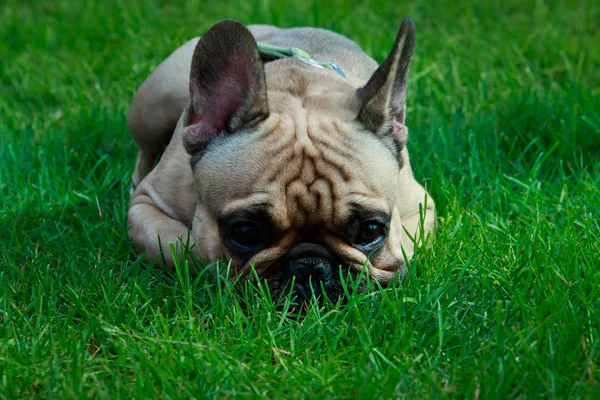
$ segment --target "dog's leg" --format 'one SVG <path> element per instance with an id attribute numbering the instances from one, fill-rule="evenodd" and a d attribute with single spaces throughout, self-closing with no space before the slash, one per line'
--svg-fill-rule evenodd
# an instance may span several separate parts
<path id="1" fill-rule="evenodd" d="M 156 260 L 157 264 L 166 266 L 171 269 L 174 267 L 174 256 L 177 257 L 182 254 L 182 244 L 193 244 L 189 230 L 184 224 L 172 218 L 166 214 L 154 203 L 152 198 L 143 194 L 139 194 L 132 202 L 129 208 L 128 215 L 128 224 L 130 227 L 129 236 L 138 252 L 142 253 L 146 252 L 145 259 L 148 261 Z M 176 253 L 172 254 L 170 247 L 173 243 L 176 248 Z M 162 253 L 162 257 L 158 258 L 157 257 Z"/>
<path id="2" fill-rule="evenodd" d="M 192 246 L 194 242 L 190 232 L 191 227 L 173 217 L 175 213 L 157 191 L 153 190 L 152 186 L 147 184 L 147 179 L 134 191 L 128 212 L 128 224 L 130 228 L 128 235 L 132 241 L 134 246 L 140 254 L 146 252 L 145 257 L 147 261 L 156 260 L 158 265 L 165 265 L 172 270 L 174 266 L 174 258 L 182 255 L 183 249 L 182 245 Z M 177 253 L 173 254 L 170 248 L 171 244 L 175 245 Z"/>
<path id="3" fill-rule="evenodd" d="M 171 242 L 177 246 L 182 242 L 193 246 L 193 239 L 189 235 L 189 231 L 192 226 L 197 201 L 194 186 L 192 172 L 189 166 L 189 156 L 184 150 L 180 132 L 176 129 L 175 136 L 163 154 L 155 168 L 144 178 L 140 182 L 133 192 L 128 213 L 129 236 L 140 253 L 146 252 L 146 260 L 152 260 L 162 253 L 164 257 L 156 261 L 171 268 L 174 266 L 173 257 L 169 247 Z M 181 254 L 178 250 L 177 256 Z"/>

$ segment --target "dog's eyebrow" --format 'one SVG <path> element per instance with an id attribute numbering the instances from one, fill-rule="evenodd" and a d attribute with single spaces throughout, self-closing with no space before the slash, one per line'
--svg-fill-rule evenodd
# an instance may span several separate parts
<path id="1" fill-rule="evenodd" d="M 370 207 L 363 204 L 351 203 L 350 206 L 350 211 L 349 220 L 366 220 L 373 219 L 380 220 L 383 222 L 389 222 L 391 218 L 390 212 L 388 210 L 377 207 Z"/>
<path id="2" fill-rule="evenodd" d="M 225 206 L 219 213 L 220 216 L 225 216 L 230 215 L 242 210 L 261 210 L 269 211 L 269 197 L 268 193 L 264 192 L 257 192 L 247 196 L 243 197 L 229 201 Z"/>
<path id="3" fill-rule="evenodd" d="M 268 203 L 259 203 L 257 204 L 249 205 L 242 208 L 238 208 L 230 209 L 225 212 L 219 216 L 219 220 L 223 219 L 238 218 L 243 218 L 253 220 L 270 220 L 270 216 L 268 210 Z"/>

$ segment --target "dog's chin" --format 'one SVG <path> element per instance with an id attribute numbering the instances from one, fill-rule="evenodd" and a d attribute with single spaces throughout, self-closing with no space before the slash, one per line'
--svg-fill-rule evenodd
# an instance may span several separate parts
<path id="1" fill-rule="evenodd" d="M 260 278 L 267 283 L 271 298 L 276 302 L 290 294 L 294 306 L 300 306 L 309 302 L 313 299 L 322 304 L 326 298 L 333 303 L 345 298 L 346 293 L 360 292 L 365 290 L 365 280 L 361 278 L 325 247 L 314 243 L 297 243 L 263 273 Z M 359 278 L 362 282 L 355 282 Z"/>
<path id="2" fill-rule="evenodd" d="M 313 298 L 320 303 L 324 302 L 326 298 L 335 303 L 340 299 L 344 297 L 344 289 L 342 281 L 338 278 L 334 278 L 326 282 L 318 281 L 311 281 L 311 285 L 307 287 L 297 283 L 295 279 L 287 277 L 283 271 L 279 268 L 269 269 L 264 278 L 267 284 L 272 301 L 277 302 L 290 295 L 290 299 L 294 305 L 300 305 L 308 303 Z M 344 273 L 345 267 L 339 267 L 340 272 Z"/>
<path id="3" fill-rule="evenodd" d="M 267 271 L 262 278 L 266 281 L 270 296 L 274 303 L 280 302 L 283 306 L 283 301 L 288 295 L 293 307 L 291 308 L 296 309 L 310 303 L 313 299 L 319 304 L 324 304 L 326 299 L 335 304 L 341 300 L 344 302 L 346 298 L 346 290 L 352 295 L 353 289 L 347 280 L 344 284 L 339 276 L 347 277 L 349 273 L 349 269 L 343 266 L 339 266 L 335 277 L 325 282 L 316 280 L 307 287 L 297 283 L 294 279 L 290 279 L 280 268 L 276 267 Z M 358 290 L 353 293 L 364 291 L 366 286 L 363 278 L 358 286 Z M 354 279 L 359 279 L 355 274 L 350 272 Z"/>

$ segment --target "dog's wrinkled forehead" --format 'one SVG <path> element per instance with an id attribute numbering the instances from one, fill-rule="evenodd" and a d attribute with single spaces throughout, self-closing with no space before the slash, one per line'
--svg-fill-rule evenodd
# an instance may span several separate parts
<path id="1" fill-rule="evenodd" d="M 303 109 L 292 115 L 274 113 L 257 128 L 252 131 L 238 133 L 225 137 L 211 144 L 202 158 L 194 167 L 196 175 L 201 178 L 195 182 L 203 202 L 218 215 L 231 210 L 268 202 L 268 208 L 275 222 L 283 229 L 296 225 L 335 223 L 346 219 L 350 204 L 391 213 L 393 205 L 396 177 L 399 168 L 396 160 L 387 147 L 376 137 L 355 124 L 320 115 L 311 115 Z"/>

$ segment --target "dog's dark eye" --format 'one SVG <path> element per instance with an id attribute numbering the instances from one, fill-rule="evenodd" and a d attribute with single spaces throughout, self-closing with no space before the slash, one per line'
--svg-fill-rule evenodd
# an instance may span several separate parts
<path id="1" fill-rule="evenodd" d="M 246 252 L 253 251 L 257 251 L 263 248 L 269 238 L 269 231 L 263 224 L 259 224 L 251 221 L 239 221 L 229 226 L 228 233 L 226 239 L 229 245 L 234 247 L 239 251 Z"/>
<path id="2" fill-rule="evenodd" d="M 358 231 L 354 240 L 354 245 L 362 246 L 366 246 L 377 243 L 386 235 L 387 231 L 386 226 L 378 223 L 369 221 L 370 222 L 365 222 L 360 225 Z"/>
<path id="3" fill-rule="evenodd" d="M 358 237 L 356 243 L 359 244 L 367 244 L 372 242 L 379 238 L 381 234 L 381 227 L 374 223 L 366 223 L 361 225 Z"/>

